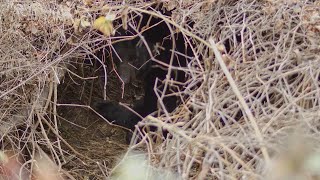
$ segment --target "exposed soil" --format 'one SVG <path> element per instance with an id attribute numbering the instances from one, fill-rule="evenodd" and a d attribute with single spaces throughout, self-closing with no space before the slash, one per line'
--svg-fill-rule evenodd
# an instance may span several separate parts
<path id="1" fill-rule="evenodd" d="M 103 164 L 103 168 L 112 168 L 116 160 L 127 150 L 128 146 L 126 143 L 126 130 L 110 124 L 100 117 L 88 106 L 96 101 L 102 100 L 103 84 L 102 78 L 97 78 L 93 80 L 87 80 L 85 81 L 72 75 L 66 75 L 63 83 L 59 87 L 59 94 L 58 103 L 61 104 L 73 104 L 72 105 L 67 105 L 59 106 L 58 111 L 59 117 L 59 129 L 62 137 L 77 151 L 83 155 L 99 163 Z M 122 93 L 121 82 L 118 78 L 115 73 L 110 71 L 108 74 L 107 95 L 107 99 L 113 101 L 119 101 L 131 105 L 137 96 L 141 96 L 143 92 L 140 83 L 142 82 L 134 82 L 125 87 L 124 98 L 121 98 Z M 74 171 L 74 167 L 79 167 L 75 174 L 96 178 L 98 174 L 104 176 L 99 168 L 97 164 L 92 164 L 92 162 L 84 162 L 77 160 L 71 160 L 66 166 Z M 95 74 L 91 65 L 85 65 L 80 68 L 72 70 L 82 77 L 97 76 L 102 74 L 101 72 L 96 73 Z M 88 175 L 89 172 L 97 174 Z M 73 105 L 85 105 L 81 107 Z M 85 166 L 83 163 L 89 164 Z"/>

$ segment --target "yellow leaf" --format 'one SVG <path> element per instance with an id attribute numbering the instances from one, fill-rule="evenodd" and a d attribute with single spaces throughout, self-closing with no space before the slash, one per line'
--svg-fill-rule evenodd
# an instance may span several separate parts
<path id="1" fill-rule="evenodd" d="M 113 19 L 109 17 L 107 18 L 104 16 L 102 16 L 98 18 L 94 21 L 93 27 L 101 32 L 106 36 L 110 36 L 111 34 L 114 35 L 114 31 L 113 22 L 112 24 L 113 20 Z"/>

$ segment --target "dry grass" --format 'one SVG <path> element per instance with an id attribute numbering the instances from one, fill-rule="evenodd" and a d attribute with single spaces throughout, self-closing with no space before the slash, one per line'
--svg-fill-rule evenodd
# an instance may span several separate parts
<path id="1" fill-rule="evenodd" d="M 168 113 L 161 102 L 159 111 L 162 115 L 158 117 L 148 116 L 140 125 L 156 125 L 168 130 L 171 137 L 157 142 L 148 141 L 155 133 L 144 134 L 136 131 L 136 135 L 143 135 L 142 141 L 138 142 L 133 141 L 129 150 L 145 148 L 150 161 L 156 166 L 172 169 L 185 179 L 263 179 L 270 172 L 269 166 L 273 158 L 280 152 L 290 151 L 291 146 L 285 143 L 298 128 L 300 133 L 299 139 L 291 141 L 308 141 L 313 142 L 307 148 L 293 153 L 301 155 L 295 168 L 286 168 L 280 172 L 270 170 L 278 174 L 269 179 L 281 179 L 292 176 L 300 172 L 306 178 L 313 177 L 319 180 L 319 174 L 314 173 L 304 162 L 318 150 L 319 121 L 320 79 L 320 3 L 308 1 L 251 1 L 247 0 L 237 1 L 197 1 L 193 0 L 179 1 L 163 1 L 167 10 L 174 9 L 171 18 L 150 7 L 155 3 L 137 1 L 126 7 L 119 1 L 107 1 L 109 9 L 105 12 L 98 12 L 104 4 L 94 3 L 88 6 L 76 1 L 66 1 L 58 4 L 48 0 L 39 2 L 29 1 L 8 1 L 0 4 L 0 94 L 1 148 L 12 149 L 16 152 L 33 157 L 44 148 L 60 169 L 66 161 L 66 157 L 74 154 L 78 158 L 87 159 L 70 147 L 63 149 L 61 144 L 68 145 L 59 134 L 56 109 L 58 91 L 57 88 L 63 76 L 73 74 L 68 68 L 70 62 L 78 62 L 86 55 L 95 53 L 98 49 L 109 45 L 110 38 L 98 35 L 96 31 L 83 29 L 73 30 L 74 21 L 81 17 L 91 22 L 101 13 L 121 13 L 128 12 L 129 17 L 138 17 L 144 12 L 165 21 L 173 32 L 182 32 L 186 43 L 192 48 L 193 56 L 188 58 L 188 67 L 174 67 L 170 64 L 167 65 L 169 74 L 176 70 L 184 71 L 188 78 L 183 87 L 177 94 L 184 102 L 172 113 Z M 292 156 L 288 155 L 280 160 L 285 167 L 292 167 Z M 165 89 L 182 84 L 167 78 L 164 82 Z M 34 161 L 25 161 L 25 165 L 31 171 Z M 138 26 L 129 18 L 127 24 L 134 27 Z M 55 135 L 54 139 L 47 137 L 49 131 Z M 165 97 L 161 94 L 157 94 L 160 100 Z M 85 81 L 89 77 L 78 77 Z M 31 157 L 23 156 L 27 160 Z"/>

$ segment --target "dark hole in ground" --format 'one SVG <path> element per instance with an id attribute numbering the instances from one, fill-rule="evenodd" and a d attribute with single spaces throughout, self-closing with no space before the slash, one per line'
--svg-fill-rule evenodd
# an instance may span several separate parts
<path id="1" fill-rule="evenodd" d="M 154 56 L 156 60 L 166 64 L 171 64 L 176 67 L 185 67 L 187 63 L 186 57 L 178 54 L 177 52 L 188 55 L 188 47 L 184 41 L 182 34 L 178 34 L 170 35 L 170 30 L 164 22 L 162 22 L 156 27 L 144 32 L 143 35 L 143 40 L 139 37 L 132 40 L 119 42 L 115 43 L 111 52 L 106 53 L 104 49 L 96 55 L 99 57 L 109 54 L 112 60 L 107 63 L 111 67 L 117 67 L 118 78 L 126 83 L 132 79 L 140 81 L 142 83 L 135 83 L 142 86 L 141 94 L 133 94 L 130 99 L 132 99 L 130 104 L 132 109 L 140 115 L 140 117 L 131 112 L 129 109 L 122 107 L 113 100 L 108 97 L 106 102 L 100 101 L 92 106 L 107 119 L 117 124 L 132 130 L 136 127 L 134 127 L 141 118 L 157 110 L 159 105 L 157 102 L 158 99 L 153 88 L 159 89 L 162 93 L 167 94 L 171 91 L 177 91 L 177 89 L 167 88 L 164 93 L 164 86 L 162 81 L 166 78 L 168 72 L 167 67 L 164 66 L 155 61 L 150 60 L 150 56 Z M 172 112 L 178 104 L 179 100 L 177 96 L 168 96 L 163 99 L 163 101 L 165 108 L 168 112 Z M 184 72 L 175 70 L 171 72 L 170 78 L 172 78 L 180 82 L 184 82 L 186 77 Z M 120 28 L 119 32 L 119 36 L 134 36 L 136 30 L 130 29 L 130 28 L 126 31 Z M 122 69 L 121 65 L 128 63 L 134 64 L 137 60 L 139 65 L 143 64 L 141 69 L 137 70 L 132 67 L 126 66 L 125 70 Z M 160 54 L 155 54 L 144 56 L 140 55 L 154 52 L 156 44 L 157 44 L 163 47 Z M 143 45 L 137 47 L 140 39 Z M 160 22 L 154 20 L 151 24 L 156 24 Z M 144 16 L 146 22 L 148 21 L 148 17 Z M 132 69 L 136 73 L 131 73 Z M 129 77 L 131 76 L 136 76 L 133 78 Z M 145 26 L 142 23 L 141 27 Z M 145 47 L 148 46 L 149 50 Z"/>
<path id="2" fill-rule="evenodd" d="M 99 162 L 104 161 L 107 167 L 111 167 L 117 158 L 127 150 L 127 130 L 109 124 L 92 111 L 89 106 L 98 102 L 102 102 L 103 94 L 104 71 L 100 64 L 92 57 L 88 56 L 86 61 L 81 61 L 87 63 L 76 63 L 68 69 L 83 77 L 90 77 L 99 76 L 99 78 L 85 81 L 70 74 L 66 75 L 63 83 L 59 87 L 59 91 L 58 104 L 76 104 L 89 105 L 85 107 L 81 107 L 69 105 L 63 105 L 58 107 L 59 123 L 59 129 L 63 138 L 73 147 L 82 154 Z M 167 72 L 165 67 L 160 68 L 158 63 L 154 62 L 149 62 L 146 72 L 134 79 L 135 82 L 130 82 L 125 85 L 124 94 L 122 98 L 122 84 L 119 78 L 112 69 L 112 64 L 110 58 L 105 56 L 111 55 L 110 48 L 106 47 L 94 55 L 103 60 L 107 67 L 107 75 L 106 98 L 109 102 L 117 104 L 119 102 L 126 103 L 130 107 L 134 104 L 140 104 L 142 108 L 138 111 L 143 117 L 152 112 L 156 111 L 158 106 L 157 102 L 157 98 L 154 93 L 155 80 L 158 79 L 157 87 L 163 88 L 162 80 L 166 78 Z M 142 34 L 148 43 L 154 45 L 158 43 L 165 49 L 155 58 L 168 65 L 171 57 L 172 41 L 175 41 L 176 46 L 173 51 L 190 56 L 188 49 L 184 41 L 182 34 L 174 34 L 174 39 L 171 39 L 170 32 L 167 26 L 164 22 L 160 23 L 158 19 L 152 18 L 151 25 L 158 23 L 158 25 Z M 173 57 L 172 65 L 182 67 L 186 66 L 188 60 L 183 56 L 176 53 Z M 172 111 L 177 105 L 179 98 L 172 96 L 165 99 L 164 101 L 168 110 Z M 184 82 L 186 78 L 184 72 L 173 72 L 171 76 L 180 82 Z M 68 167 L 81 166 L 80 160 L 74 160 L 64 166 Z M 101 172 L 96 166 L 86 166 L 87 172 Z M 149 17 L 143 15 L 142 24 L 147 22 Z M 99 113 L 110 112 L 108 107 Z M 115 111 L 120 109 L 112 109 L 116 107 L 112 105 L 111 111 Z M 171 91 L 176 91 L 176 89 L 168 89 L 167 94 Z M 112 122 L 115 119 L 107 119 Z M 135 39 L 133 45 L 137 42 Z M 122 53 L 127 53 L 130 51 L 126 51 Z M 138 98 L 143 96 L 142 100 Z M 88 60 L 92 62 L 88 64 Z M 180 87 L 181 91 L 184 88 Z M 124 122 L 125 127 L 127 122 Z M 118 66 L 120 64 L 114 63 Z M 78 173 L 84 173 L 79 171 Z"/>

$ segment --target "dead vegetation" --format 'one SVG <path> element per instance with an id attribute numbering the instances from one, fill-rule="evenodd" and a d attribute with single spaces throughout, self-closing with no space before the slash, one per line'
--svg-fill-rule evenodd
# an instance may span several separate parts
<path id="1" fill-rule="evenodd" d="M 317 159 L 319 147 L 320 93 L 320 2 L 316 1 L 255 0 L 199 1 L 192 0 L 178 1 L 132 1 L 129 5 L 123 1 L 60 1 L 17 1 L 13 0 L 0 3 L 0 121 L 1 145 L 2 151 L 11 151 L 21 156 L 22 167 L 28 172 L 30 178 L 34 173 L 35 155 L 45 152 L 57 166 L 60 173 L 65 177 L 79 179 L 101 179 L 109 177 L 115 161 L 120 154 L 125 152 L 127 147 L 120 139 L 105 134 L 115 128 L 97 117 L 88 105 L 95 100 L 92 94 L 98 94 L 105 99 L 109 94 L 109 84 L 105 80 L 100 90 L 92 87 L 100 74 L 91 74 L 81 73 L 89 64 L 84 64 L 84 58 L 89 56 L 99 63 L 99 69 L 107 75 L 107 66 L 103 65 L 106 59 L 100 59 L 94 55 L 99 50 L 109 47 L 113 37 L 103 35 L 91 26 L 99 16 L 112 15 L 126 23 L 114 25 L 115 30 L 120 26 L 131 26 L 136 29 L 140 29 L 138 21 L 133 21 L 146 14 L 165 22 L 171 31 L 171 37 L 175 37 L 175 33 L 181 33 L 192 51 L 186 67 L 175 67 L 170 64 L 162 64 L 171 73 L 176 70 L 185 72 L 188 79 L 179 90 L 174 93 L 181 98 L 182 102 L 172 113 L 168 113 L 161 102 L 165 95 L 158 92 L 160 103 L 158 116 L 149 116 L 138 125 L 156 125 L 169 131 L 169 138 L 162 138 L 158 132 L 143 133 L 136 131 L 136 136 L 143 136 L 141 141 L 133 139 L 128 151 L 144 149 L 151 163 L 155 166 L 173 170 L 184 179 L 264 179 L 270 172 L 274 172 L 269 179 L 280 179 L 293 176 L 320 179 L 316 165 L 311 166 L 308 159 Z M 290 151 L 301 147 L 285 143 L 288 141 L 313 142 L 299 151 Z M 71 87 L 72 102 L 57 98 L 63 96 L 65 88 L 60 87 Z M 167 88 L 180 86 L 182 82 L 166 79 L 162 82 Z M 284 156 L 278 161 L 277 172 L 270 166 L 280 151 Z M 58 112 L 70 113 L 68 108 L 72 109 L 76 115 L 64 116 Z M 149 140 L 155 136 L 161 137 L 156 142 Z M 290 136 L 299 129 L 299 136 Z M 116 86 L 118 92 L 123 88 L 120 84 Z M 180 53 L 172 49 L 173 56 Z M 82 138 L 89 134 L 93 135 L 87 139 Z M 65 132 L 71 132 L 75 132 L 69 136 Z M 86 132 L 90 127 L 95 130 Z M 137 30 L 136 36 L 142 36 Z M 78 111 L 81 106 L 84 110 Z M 100 136 L 97 131 L 103 132 Z"/>

